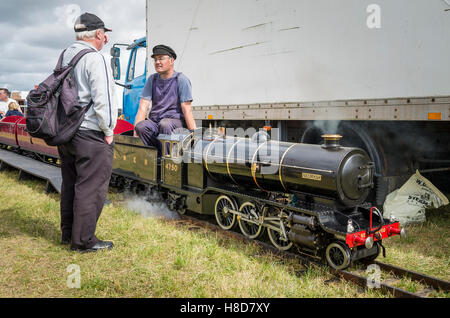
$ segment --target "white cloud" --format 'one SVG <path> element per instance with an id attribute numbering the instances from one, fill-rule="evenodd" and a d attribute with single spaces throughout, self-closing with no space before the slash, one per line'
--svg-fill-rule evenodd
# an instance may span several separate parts
<path id="1" fill-rule="evenodd" d="M 110 34 L 110 42 L 103 48 L 102 53 L 109 58 L 109 51 L 113 43 L 130 43 L 134 40 L 145 35 L 145 0 L 95 0 L 62 1 L 58 0 L 34 1 L 30 0 L 2 1 L 0 3 L 0 38 L 4 39 L 0 47 L 0 82 L 2 86 L 14 91 L 29 91 L 37 84 L 44 80 L 52 71 L 55 66 L 60 53 L 75 40 L 72 22 L 79 13 L 90 12 L 96 14 L 104 21 L 106 26 L 114 30 Z M 121 87 L 116 90 L 121 93 Z"/>

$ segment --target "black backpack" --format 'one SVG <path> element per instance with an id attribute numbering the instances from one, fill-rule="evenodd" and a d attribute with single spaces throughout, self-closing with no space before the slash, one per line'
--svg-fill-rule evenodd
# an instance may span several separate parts
<path id="1" fill-rule="evenodd" d="M 55 69 L 52 74 L 35 89 L 30 91 L 27 97 L 27 103 L 26 126 L 28 133 L 33 137 L 44 139 L 47 144 L 51 146 L 61 145 L 70 141 L 78 130 L 84 118 L 85 114 L 94 102 L 92 101 L 85 107 L 81 106 L 78 101 L 78 90 L 74 75 L 74 67 L 83 56 L 90 52 L 96 52 L 92 49 L 84 49 L 77 54 L 70 62 L 68 66 L 62 67 L 62 61 L 65 50 L 61 53 Z"/>

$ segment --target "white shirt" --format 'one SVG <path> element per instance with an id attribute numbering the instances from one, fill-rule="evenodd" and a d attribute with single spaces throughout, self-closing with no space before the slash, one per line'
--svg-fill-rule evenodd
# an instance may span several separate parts
<path id="1" fill-rule="evenodd" d="M 14 102 L 17 104 L 20 104 L 15 100 L 10 98 L 9 97 L 7 102 L 1 101 L 0 102 L 0 112 L 4 112 L 6 114 L 7 110 L 8 112 L 8 107 L 9 103 Z"/>
<path id="2" fill-rule="evenodd" d="M 81 58 L 74 68 L 75 79 L 77 83 L 78 93 L 78 98 L 80 105 L 85 106 L 92 100 L 93 104 L 85 116 L 84 120 L 81 125 L 81 129 L 89 129 L 103 131 L 106 136 L 112 136 L 117 121 L 118 109 L 118 103 L 115 99 L 115 84 L 110 67 L 103 56 L 95 47 L 88 43 L 83 41 L 77 41 L 69 47 L 68 47 L 63 56 L 63 66 L 67 65 L 76 54 L 84 49 L 91 48 L 97 52 L 88 53 Z"/>

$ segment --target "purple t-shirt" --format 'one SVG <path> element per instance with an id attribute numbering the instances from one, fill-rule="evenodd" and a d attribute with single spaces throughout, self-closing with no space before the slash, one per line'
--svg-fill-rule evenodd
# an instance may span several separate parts
<path id="1" fill-rule="evenodd" d="M 188 101 L 193 101 L 192 94 L 192 86 L 190 80 L 183 74 L 178 72 L 174 72 L 172 78 L 179 74 L 178 79 L 178 94 L 179 102 L 182 103 Z M 150 101 L 152 100 L 152 89 L 153 81 L 156 75 L 160 80 L 160 76 L 158 73 L 154 73 L 148 78 L 140 97 Z"/>
<path id="2" fill-rule="evenodd" d="M 173 76 L 167 79 L 162 79 L 158 73 L 153 74 L 149 77 L 140 97 L 153 102 L 149 117 L 153 121 L 158 122 L 163 118 L 172 118 L 181 119 L 184 117 L 181 109 L 181 103 L 188 101 L 192 101 L 192 91 L 191 84 L 188 78 L 181 73 L 177 72 L 174 72 Z"/>

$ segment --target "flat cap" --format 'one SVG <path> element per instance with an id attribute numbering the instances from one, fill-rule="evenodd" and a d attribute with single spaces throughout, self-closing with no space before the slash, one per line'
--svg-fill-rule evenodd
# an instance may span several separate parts
<path id="1" fill-rule="evenodd" d="M 164 45 L 155 45 L 157 46 L 153 47 L 153 53 L 151 57 L 153 58 L 156 55 L 167 55 L 175 59 L 177 58 L 177 56 L 174 50 L 168 46 Z"/>

